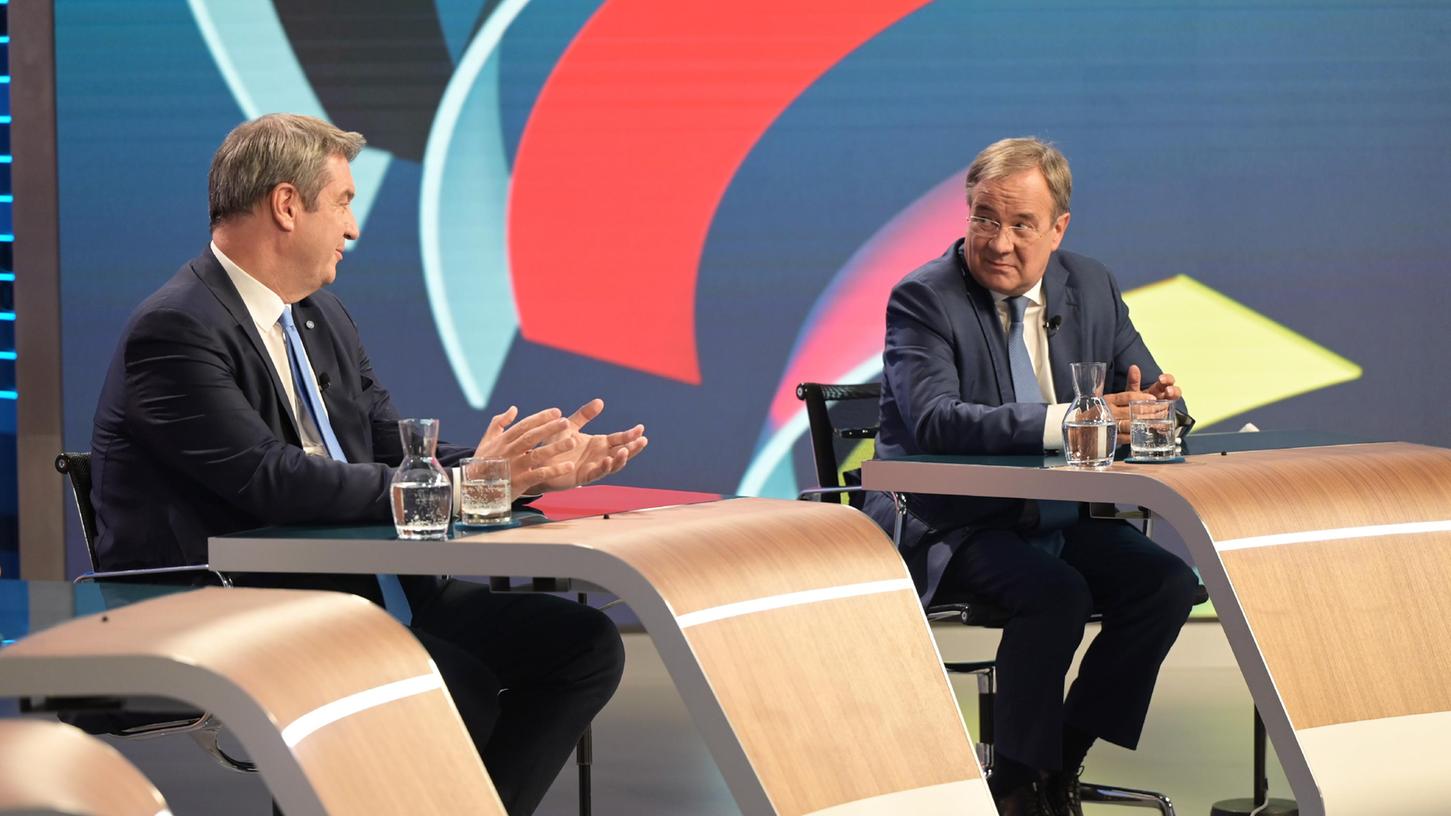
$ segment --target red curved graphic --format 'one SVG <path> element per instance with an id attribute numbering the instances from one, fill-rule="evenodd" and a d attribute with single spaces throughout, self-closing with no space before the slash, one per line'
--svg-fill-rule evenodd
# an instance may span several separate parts
<path id="1" fill-rule="evenodd" d="M 515 161 L 509 211 L 511 273 L 523 337 L 535 342 L 690 383 L 701 381 L 695 336 L 694 298 L 699 259 L 715 209 L 737 168 L 769 125 L 799 94 L 852 50 L 929 0 L 738 0 L 722 4 L 669 0 L 608 0 L 579 33 L 542 89 L 523 133 Z"/>

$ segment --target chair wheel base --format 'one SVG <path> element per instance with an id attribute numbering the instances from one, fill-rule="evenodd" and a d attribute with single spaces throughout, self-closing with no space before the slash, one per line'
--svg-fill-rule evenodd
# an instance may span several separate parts
<path id="1" fill-rule="evenodd" d="M 1286 799 L 1270 798 L 1262 810 L 1255 812 L 1256 804 L 1252 798 L 1237 798 L 1217 802 L 1211 807 L 1210 816 L 1249 816 L 1252 812 L 1257 816 L 1298 816 L 1299 811 L 1295 801 Z"/>

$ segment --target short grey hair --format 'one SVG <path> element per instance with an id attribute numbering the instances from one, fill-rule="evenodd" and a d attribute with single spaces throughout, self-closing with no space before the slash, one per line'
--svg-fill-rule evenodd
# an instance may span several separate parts
<path id="1" fill-rule="evenodd" d="M 966 193 L 969 204 L 975 187 L 980 182 L 1000 179 L 1031 169 L 1039 169 L 1046 180 L 1055 205 L 1055 218 L 1069 212 L 1072 189 L 1072 177 L 1067 159 L 1052 143 L 1035 137 L 1020 137 L 1000 140 L 985 148 L 974 160 L 968 169 L 965 180 Z"/>
<path id="2" fill-rule="evenodd" d="M 231 217 L 247 212 L 268 196 L 278 184 L 290 183 L 298 188 L 305 208 L 310 211 L 315 208 L 318 196 L 328 182 L 327 159 L 337 154 L 351 163 L 366 143 L 362 134 L 342 130 L 319 118 L 294 114 L 267 114 L 239 125 L 229 133 L 214 155 L 209 172 L 209 201 L 210 223 L 214 227 Z"/>

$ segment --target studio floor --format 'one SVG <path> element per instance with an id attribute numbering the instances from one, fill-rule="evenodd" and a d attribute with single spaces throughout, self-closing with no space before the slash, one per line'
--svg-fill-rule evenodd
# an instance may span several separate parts
<path id="1" fill-rule="evenodd" d="M 1134 752 L 1099 744 L 1089 756 L 1085 778 L 1095 781 L 1156 790 L 1171 796 L 1180 815 L 1206 816 L 1213 801 L 1250 795 L 1252 712 L 1249 695 L 1219 625 L 1211 622 L 1190 622 L 1166 661 L 1140 749 Z M 627 633 L 628 667 L 621 689 L 595 724 L 594 813 L 603 816 L 652 816 L 670 814 L 725 815 L 739 812 L 647 635 Z M 260 779 L 223 771 L 184 738 L 173 737 L 147 741 L 122 741 L 115 744 L 159 786 L 177 815 L 202 814 L 263 816 L 270 812 L 270 800 Z M 938 624 L 934 630 L 944 655 L 966 659 L 990 656 L 996 647 L 996 632 Z M 576 774 L 572 766 L 560 776 L 538 813 L 542 816 L 571 816 L 578 813 Z M 971 728 L 976 728 L 972 678 L 964 678 L 957 687 Z M 1281 769 L 1271 755 L 1271 795 L 1290 797 Z M 1144 811 L 1088 806 L 1088 813 L 1140 813 Z"/>

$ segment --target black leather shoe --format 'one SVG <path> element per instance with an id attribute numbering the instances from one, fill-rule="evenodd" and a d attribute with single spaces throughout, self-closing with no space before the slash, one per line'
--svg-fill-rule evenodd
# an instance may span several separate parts
<path id="1" fill-rule="evenodd" d="M 1084 768 L 1080 767 L 1075 772 L 1059 771 L 1051 773 L 1040 783 L 1044 794 L 1049 813 L 1053 816 L 1084 816 L 1080 794 L 1080 777 Z"/>
<path id="2" fill-rule="evenodd" d="M 1053 811 L 1050 810 L 1041 785 L 1037 783 L 1030 783 L 1018 787 L 995 799 L 995 804 L 1000 816 L 1054 816 Z"/>

